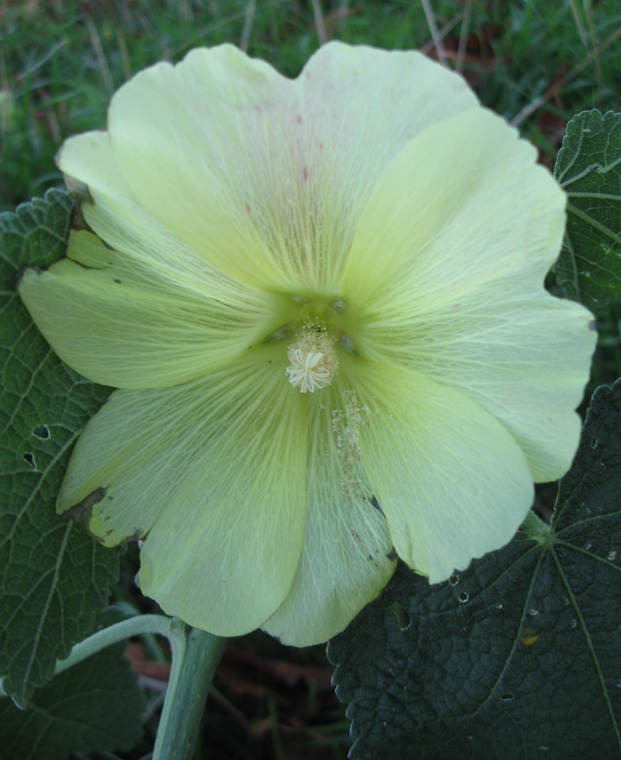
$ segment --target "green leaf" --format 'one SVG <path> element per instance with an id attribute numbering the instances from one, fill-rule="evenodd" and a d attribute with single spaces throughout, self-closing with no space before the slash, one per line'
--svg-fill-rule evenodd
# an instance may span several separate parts
<path id="1" fill-rule="evenodd" d="M 139 740 L 141 733 L 141 717 L 145 707 L 144 697 L 138 685 L 137 675 L 129 666 L 129 661 L 121 655 L 126 644 L 121 644 L 104 650 L 90 657 L 59 675 L 36 693 L 27 710 L 20 710 L 8 699 L 0 699 L 0 744 L 4 757 L 22 760 L 64 760 L 72 752 L 86 753 L 96 751 L 130 749 Z"/>
<path id="2" fill-rule="evenodd" d="M 56 660 L 66 656 L 74 643 L 92 630 L 96 613 L 106 603 L 111 582 L 118 576 L 118 553 L 104 549 L 73 523 L 60 520 L 55 513 L 55 500 L 75 438 L 91 415 L 95 413 L 109 394 L 109 389 L 94 385 L 75 374 L 56 357 L 36 329 L 13 287 L 20 269 L 26 265 L 45 266 L 63 256 L 74 203 L 67 194 L 53 189 L 45 197 L 19 207 L 15 214 L 0 213 L 0 378 L 3 390 L 0 399 L 0 647 L 0 674 L 4 676 L 3 688 L 23 706 L 35 688 L 51 678 Z"/>
<path id="3" fill-rule="evenodd" d="M 555 166 L 555 175 L 568 195 L 567 224 L 563 250 L 554 270 L 560 287 L 566 297 L 579 301 L 591 309 L 599 309 L 621 296 L 621 113 L 610 112 L 603 115 L 597 111 L 579 113 L 569 123 Z"/>
<path id="4" fill-rule="evenodd" d="M 348 710 L 356 740 L 349 757 L 357 759 L 385 757 L 450 759 L 499 757 L 510 760 L 604 757 L 621 758 L 621 494 L 621 384 L 618 380 L 613 389 L 599 388 L 594 395 L 574 466 L 560 484 L 551 528 L 519 533 L 508 546 L 473 563 L 468 571 L 454 575 L 448 582 L 434 587 L 402 566 L 382 596 L 359 615 L 346 631 L 329 643 L 328 655 L 336 667 L 335 680 L 340 698 L 351 703 Z"/>

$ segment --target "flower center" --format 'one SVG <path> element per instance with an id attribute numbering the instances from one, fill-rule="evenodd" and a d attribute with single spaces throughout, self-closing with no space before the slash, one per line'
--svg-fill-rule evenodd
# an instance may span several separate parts
<path id="1" fill-rule="evenodd" d="M 289 380 L 294 387 L 299 387 L 302 393 L 311 392 L 330 385 L 338 367 L 338 357 L 333 346 L 333 340 L 318 321 L 306 323 L 298 340 L 288 347 L 289 367 L 285 370 Z"/>

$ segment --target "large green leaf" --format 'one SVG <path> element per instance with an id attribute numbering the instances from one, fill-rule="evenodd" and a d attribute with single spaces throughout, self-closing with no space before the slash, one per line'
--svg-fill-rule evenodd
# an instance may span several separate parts
<path id="1" fill-rule="evenodd" d="M 574 466 L 560 485 L 551 529 L 539 523 L 540 536 L 519 533 L 510 545 L 473 563 L 469 570 L 452 577 L 447 583 L 432 587 L 402 566 L 382 596 L 358 616 L 344 633 L 329 643 L 328 657 L 337 665 L 335 680 L 340 698 L 348 703 L 355 743 L 350 754 L 352 758 L 398 757 L 404 760 L 490 758 L 513 760 L 621 757 L 621 403 L 621 380 L 612 389 L 600 387 L 594 395 Z"/>
<path id="2" fill-rule="evenodd" d="M 567 224 L 562 253 L 555 267 L 558 284 L 568 298 L 579 301 L 591 309 L 603 308 L 610 300 L 618 300 L 621 292 L 621 113 L 610 112 L 603 115 L 597 111 L 579 113 L 569 122 L 563 144 L 556 161 L 555 175 L 568 195 Z"/>
<path id="3" fill-rule="evenodd" d="M 0 403 L 0 673 L 4 677 L 3 688 L 23 706 L 33 690 L 51 677 L 56 659 L 66 656 L 74 643 L 89 632 L 118 572 L 118 553 L 101 548 L 81 529 L 56 517 L 54 504 L 72 446 L 81 428 L 107 397 L 109 390 L 89 383 L 61 363 L 37 331 L 14 288 L 15 279 L 24 265 L 45 266 L 63 256 L 73 208 L 71 197 L 59 191 L 49 191 L 44 200 L 37 199 L 20 207 L 15 214 L 0 213 L 0 373 L 2 388 Z"/>
<path id="4" fill-rule="evenodd" d="M 73 752 L 85 752 L 122 749 L 130 749 L 141 736 L 141 717 L 145 707 L 144 697 L 138 685 L 137 675 L 130 669 L 128 660 L 121 656 L 124 644 L 107 649 L 90 657 L 59 675 L 35 694 L 27 710 L 20 710 L 8 699 L 0 699 L 0 744 L 3 756 L 12 760 L 64 760 Z"/>

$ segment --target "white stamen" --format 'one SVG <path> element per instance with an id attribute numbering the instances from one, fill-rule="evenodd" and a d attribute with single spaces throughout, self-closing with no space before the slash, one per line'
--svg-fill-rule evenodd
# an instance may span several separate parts
<path id="1" fill-rule="evenodd" d="M 299 387 L 302 393 L 311 392 L 329 385 L 338 367 L 338 358 L 332 345 L 332 341 L 325 333 L 314 330 L 310 326 L 304 330 L 300 339 L 288 347 L 288 355 L 290 366 L 285 370 L 293 387 Z"/>

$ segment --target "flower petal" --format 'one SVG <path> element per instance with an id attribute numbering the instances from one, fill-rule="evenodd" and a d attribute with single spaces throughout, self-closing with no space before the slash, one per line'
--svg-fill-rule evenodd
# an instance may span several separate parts
<path id="1" fill-rule="evenodd" d="M 558 479 L 569 469 L 577 448 L 581 427 L 580 417 L 573 411 L 581 401 L 596 340 L 592 315 L 578 304 L 554 298 L 544 293 L 530 296 L 517 288 L 512 292 L 510 283 L 497 282 L 463 298 L 457 308 L 445 307 L 421 316 L 388 339 L 369 341 L 367 354 L 377 359 L 401 362 L 435 380 L 461 391 L 499 419 L 520 445 L 525 455 L 535 482 L 546 482 Z M 390 345 L 400 347 L 392 353 Z"/>
<path id="2" fill-rule="evenodd" d="M 500 419 L 522 447 L 536 481 L 555 480 L 568 470 L 577 447 L 580 425 L 574 410 L 581 400 L 596 336 L 589 326 L 593 316 L 579 305 L 550 297 L 543 289 L 543 277 L 559 253 L 564 223 L 564 194 L 545 169 L 535 165 L 536 152 L 497 116 L 482 109 L 461 114 L 414 139 L 382 177 L 358 227 L 346 273 L 345 292 L 357 351 L 367 358 L 406 365 L 461 390 Z"/>
<path id="3" fill-rule="evenodd" d="M 480 107 L 457 115 L 421 133 L 406 146 L 379 180 L 357 228 L 346 270 L 346 292 L 356 305 L 371 308 L 384 299 L 386 314 L 417 314 L 440 303 L 453 303 L 456 296 L 475 290 L 484 284 L 510 274 L 540 289 L 542 278 L 558 256 L 564 228 L 565 195 L 547 170 L 535 164 L 536 150 L 500 117 Z"/>
<path id="4" fill-rule="evenodd" d="M 365 46 L 352 47 L 337 41 L 321 47 L 310 59 L 296 82 L 302 108 L 296 121 L 301 133 L 297 179 L 298 205 L 283 222 L 290 226 L 295 218 L 312 219 L 313 226 L 297 234 L 304 239 L 311 256 L 301 257 L 302 264 L 309 259 L 315 267 L 306 277 L 317 289 L 341 295 L 343 273 L 356 227 L 373 188 L 382 174 L 409 141 L 423 130 L 467 109 L 478 108 L 478 101 L 464 79 L 415 51 L 384 51 Z"/>
<path id="5" fill-rule="evenodd" d="M 66 185 L 73 195 L 91 205 L 97 205 L 93 202 L 102 194 L 109 199 L 114 198 L 121 202 L 121 209 L 126 201 L 135 205 L 136 201 L 115 162 L 108 133 L 103 131 L 90 131 L 70 138 L 63 143 L 56 157 L 56 163 L 63 173 Z"/>
<path id="6" fill-rule="evenodd" d="M 123 180 L 109 179 L 109 167 L 90 166 L 88 141 L 84 141 L 80 155 L 64 148 L 59 163 L 65 174 L 87 183 L 96 200 L 97 185 L 120 187 L 124 182 L 136 201 L 184 241 L 230 275 L 265 288 L 305 294 L 320 290 L 339 295 L 342 272 L 355 226 L 375 181 L 406 142 L 423 128 L 476 105 L 476 99 L 461 78 L 415 52 L 387 52 L 333 42 L 320 48 L 295 82 L 281 76 L 264 62 L 250 59 L 231 45 L 193 51 L 177 66 L 161 63 L 137 75 L 116 93 L 110 107 L 108 125 L 114 160 Z"/>
<path id="7" fill-rule="evenodd" d="M 190 624 L 223 636 L 243 634 L 261 625 L 283 601 L 292 583 L 302 550 L 305 508 L 307 423 L 303 397 L 285 381 L 286 355 L 278 343 L 252 351 L 242 359 L 203 378 L 174 388 L 139 391 L 117 391 L 87 426 L 77 444 L 59 497 L 58 510 L 82 520 L 91 532 L 107 545 L 146 535 L 141 551 L 140 585 L 145 594 L 157 600 L 168 614 L 177 615 Z"/>
<path id="8" fill-rule="evenodd" d="M 306 526 L 302 556 L 292 588 L 280 608 L 263 626 L 264 630 L 289 645 L 306 646 L 326 641 L 344 629 L 361 609 L 375 597 L 386 584 L 394 571 L 395 563 L 389 556 L 392 552 L 392 543 L 385 518 L 374 503 L 373 492 L 361 470 L 355 438 L 356 421 L 362 426 L 366 420 L 366 410 L 358 408 L 351 392 L 345 388 L 338 374 L 331 386 L 308 396 L 309 424 Z"/>
<path id="9" fill-rule="evenodd" d="M 221 273 L 138 208 L 117 208 L 101 199 L 97 206 L 97 227 L 107 243 L 86 231 L 72 233 L 66 259 L 56 263 L 46 272 L 33 269 L 26 270 L 19 284 L 19 293 L 37 325 L 56 352 L 66 363 L 94 382 L 129 389 L 170 386 L 199 376 L 235 358 L 289 320 L 287 304 L 283 298 L 252 289 Z"/>
<path id="10" fill-rule="evenodd" d="M 396 551 L 402 559 L 434 583 L 446 580 L 455 569 L 465 569 L 472 560 L 509 542 L 528 512 L 534 496 L 533 484 L 523 453 L 513 438 L 495 418 L 466 396 L 408 369 L 370 362 L 357 358 L 344 358 L 339 368 L 355 389 L 360 405 L 369 408 L 369 424 L 360 428 L 361 465 L 386 516 Z"/>

